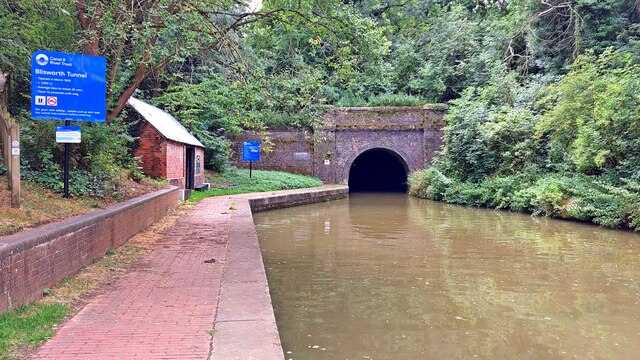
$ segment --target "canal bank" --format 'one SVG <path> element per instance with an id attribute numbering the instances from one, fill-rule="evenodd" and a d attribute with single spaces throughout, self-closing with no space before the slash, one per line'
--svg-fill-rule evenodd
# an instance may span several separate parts
<path id="1" fill-rule="evenodd" d="M 284 354 L 282 348 L 273 310 L 270 294 L 260 248 L 251 212 L 259 212 L 314 203 L 324 202 L 348 197 L 348 186 L 327 186 L 320 188 L 240 195 L 229 197 L 230 222 L 225 267 L 220 292 L 212 339 L 212 359 L 282 359 Z M 216 198 L 205 199 L 211 201 Z"/>
<path id="2" fill-rule="evenodd" d="M 252 208 L 258 211 L 348 197 L 348 188 L 343 186 L 208 198 L 198 204 L 172 228 L 165 232 L 163 238 L 149 254 L 132 266 L 131 270 L 96 297 L 73 318 L 60 328 L 56 335 L 40 349 L 34 358 L 43 359 L 84 358 L 124 358 L 263 359 L 283 359 L 283 354 L 276 325 L 260 250 L 252 219 Z"/>

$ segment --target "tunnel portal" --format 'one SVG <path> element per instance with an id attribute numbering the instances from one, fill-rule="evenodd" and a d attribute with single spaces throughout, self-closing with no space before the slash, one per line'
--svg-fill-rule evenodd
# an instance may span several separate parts
<path id="1" fill-rule="evenodd" d="M 408 167 L 404 160 L 396 153 L 388 149 L 376 148 L 364 152 L 357 157 L 353 162 L 350 168 L 348 184 L 351 192 L 407 192 L 407 187 Z"/>

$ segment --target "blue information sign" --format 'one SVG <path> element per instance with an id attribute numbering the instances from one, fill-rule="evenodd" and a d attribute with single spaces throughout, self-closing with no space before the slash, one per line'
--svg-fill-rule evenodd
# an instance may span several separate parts
<path id="1" fill-rule="evenodd" d="M 31 116 L 35 119 L 67 120 L 91 122 L 104 122 L 106 118 L 106 61 L 105 57 L 45 51 L 36 51 L 32 57 L 32 85 Z"/>
<path id="2" fill-rule="evenodd" d="M 260 142 L 250 141 L 244 141 L 243 144 L 243 154 L 242 159 L 245 161 L 259 161 L 260 159 Z"/>

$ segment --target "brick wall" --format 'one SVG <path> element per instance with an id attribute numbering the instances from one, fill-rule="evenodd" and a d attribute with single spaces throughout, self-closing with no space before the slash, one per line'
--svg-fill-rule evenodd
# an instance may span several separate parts
<path id="1" fill-rule="evenodd" d="M 204 172 L 204 149 L 202 148 L 196 148 L 195 151 L 195 162 L 196 160 L 195 169 L 195 185 L 196 187 L 206 182 L 206 180 Z"/>
<path id="2" fill-rule="evenodd" d="M 164 144 L 166 141 L 162 135 L 152 126 L 145 121 L 141 129 L 139 141 L 139 145 L 135 152 L 135 156 L 141 158 L 140 166 L 141 166 L 143 173 L 149 176 L 159 178 L 167 178 L 166 167 L 166 160 L 167 156 Z"/>
<path id="3" fill-rule="evenodd" d="M 349 188 L 345 186 L 329 188 L 305 189 L 299 191 L 292 191 L 288 193 L 282 193 L 276 194 L 267 192 L 265 193 L 260 193 L 249 199 L 249 202 L 252 212 L 259 212 L 284 208 L 303 205 L 349 198 Z"/>
<path id="4" fill-rule="evenodd" d="M 163 190 L 121 203 L 58 223 L 49 224 L 27 231 L 8 236 L 0 237 L 0 313 L 41 298 L 45 288 L 53 286 L 57 282 L 74 274 L 82 268 L 104 255 L 109 248 L 120 246 L 130 238 L 164 216 L 169 209 L 175 208 L 178 204 L 178 188 Z"/>
<path id="5" fill-rule="evenodd" d="M 243 168 L 249 168 L 249 163 L 242 160 L 242 142 L 246 140 L 261 141 L 261 148 L 260 161 L 253 162 L 253 169 L 262 170 L 274 170 L 307 175 L 313 174 L 313 156 L 314 152 L 313 145 L 312 133 L 295 130 L 273 130 L 269 132 L 269 142 L 261 140 L 259 135 L 249 132 L 242 134 L 240 138 L 234 141 L 234 154 L 232 160 L 236 166 Z"/>
<path id="6" fill-rule="evenodd" d="M 327 183 L 347 183 L 351 165 L 358 156 L 369 150 L 378 148 L 390 150 L 402 158 L 409 171 L 415 171 L 429 165 L 437 152 L 442 146 L 445 107 L 439 104 L 411 107 L 334 108 L 325 114 L 323 126 L 315 130 L 273 130 L 268 132 L 271 143 L 271 152 L 262 151 L 261 160 L 252 164 L 255 169 L 277 170 L 315 176 Z M 237 167 L 248 168 L 248 162 L 242 161 L 242 142 L 246 140 L 260 140 L 260 136 L 249 131 L 234 140 L 234 153 L 232 159 Z M 268 144 L 263 140 L 263 146 Z"/>
<path id="7" fill-rule="evenodd" d="M 164 140 L 163 145 L 166 149 L 166 179 L 171 183 L 169 184 L 185 189 L 185 169 L 186 149 L 184 144 Z"/>

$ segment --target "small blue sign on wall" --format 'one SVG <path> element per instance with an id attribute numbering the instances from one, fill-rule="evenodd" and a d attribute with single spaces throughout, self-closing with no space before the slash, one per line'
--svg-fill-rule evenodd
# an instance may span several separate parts
<path id="1" fill-rule="evenodd" d="M 242 159 L 245 161 L 259 161 L 260 159 L 260 142 L 252 141 L 244 141 L 243 144 L 243 152 Z"/>
<path id="2" fill-rule="evenodd" d="M 31 115 L 33 119 L 66 120 L 92 122 L 104 122 L 106 118 L 106 61 L 105 57 L 45 51 L 36 51 L 32 57 L 32 84 Z"/>

